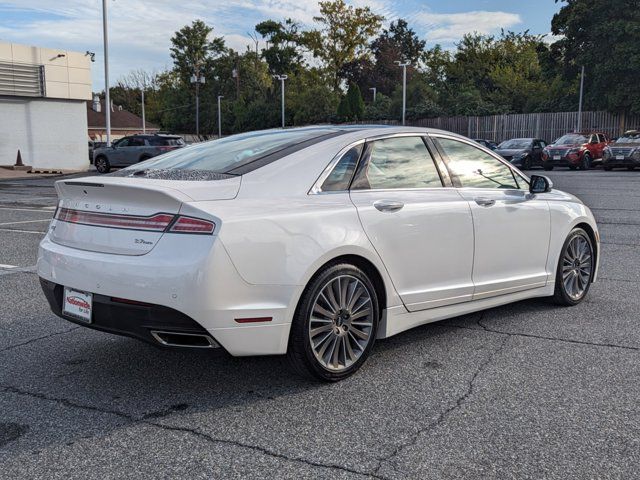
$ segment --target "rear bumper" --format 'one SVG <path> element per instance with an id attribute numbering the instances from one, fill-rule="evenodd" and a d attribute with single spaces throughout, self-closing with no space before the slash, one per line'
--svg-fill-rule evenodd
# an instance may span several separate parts
<path id="1" fill-rule="evenodd" d="M 62 313 L 63 286 L 47 280 L 40 278 L 41 287 L 53 312 L 62 318 L 82 326 L 110 333 L 132 337 L 160 347 L 173 348 L 165 343 L 160 342 L 151 332 L 173 332 L 177 333 L 204 336 L 210 336 L 209 332 L 192 319 L 182 313 L 167 307 L 149 304 L 128 304 L 117 300 L 112 297 L 97 294 L 93 294 L 93 311 L 91 323 L 87 323 L 65 315 Z M 210 346 L 219 346 L 217 343 Z"/>
<path id="2" fill-rule="evenodd" d="M 119 255 L 85 251 L 57 244 L 51 241 L 48 235 L 41 241 L 37 268 L 45 293 L 53 311 L 61 317 L 62 286 L 93 293 L 96 304 L 94 322 L 90 325 L 68 319 L 83 326 L 133 337 L 156 344 L 150 332 L 156 327 L 173 331 L 194 332 L 206 332 L 231 355 L 269 355 L 286 353 L 290 324 L 298 297 L 303 287 L 275 285 L 255 285 L 247 283 L 239 276 L 220 240 L 210 236 L 192 236 L 187 246 L 185 236 L 164 236 L 150 253 L 143 255 Z M 112 301 L 112 297 L 147 303 L 152 307 L 137 307 Z M 268 322 L 254 323 L 239 323 L 236 319 L 269 318 Z"/>

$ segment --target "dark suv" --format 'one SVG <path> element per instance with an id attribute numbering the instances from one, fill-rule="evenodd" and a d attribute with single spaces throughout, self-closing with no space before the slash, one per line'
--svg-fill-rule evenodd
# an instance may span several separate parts
<path id="1" fill-rule="evenodd" d="M 499 144 L 495 151 L 508 161 L 513 165 L 519 167 L 523 170 L 527 170 L 534 166 L 542 166 L 542 156 L 543 150 L 546 146 L 546 142 L 540 139 L 532 138 L 517 138 L 505 141 Z"/>
<path id="2" fill-rule="evenodd" d="M 573 170 L 578 169 L 587 170 L 594 164 L 602 160 L 604 149 L 609 144 L 609 138 L 603 133 L 591 132 L 593 133 L 574 133 L 566 134 L 544 149 L 543 156 L 543 165 L 545 170 L 551 170 L 557 166 L 566 166 Z"/>
<path id="3" fill-rule="evenodd" d="M 115 142 L 109 147 L 96 148 L 93 153 L 94 163 L 96 170 L 100 173 L 108 173 L 112 167 L 125 167 L 181 147 L 186 145 L 182 137 L 174 135 L 158 134 L 149 135 L 141 134 L 125 137 Z"/>
<path id="4" fill-rule="evenodd" d="M 605 147 L 603 157 L 603 169 L 609 171 L 616 167 L 626 167 L 629 171 L 640 166 L 640 130 L 632 130 L 626 132 L 613 143 Z"/>

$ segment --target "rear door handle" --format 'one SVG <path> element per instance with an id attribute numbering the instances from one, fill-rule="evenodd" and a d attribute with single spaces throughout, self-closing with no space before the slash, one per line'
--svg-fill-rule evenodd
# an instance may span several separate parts
<path id="1" fill-rule="evenodd" d="M 373 205 L 376 209 L 382 212 L 395 212 L 400 210 L 404 207 L 404 203 L 399 201 L 383 200 L 379 200 L 375 202 L 374 201 Z"/>
<path id="2" fill-rule="evenodd" d="M 475 202 L 480 206 L 486 207 L 490 207 L 492 206 L 497 202 L 493 199 L 480 197 L 475 199 Z"/>

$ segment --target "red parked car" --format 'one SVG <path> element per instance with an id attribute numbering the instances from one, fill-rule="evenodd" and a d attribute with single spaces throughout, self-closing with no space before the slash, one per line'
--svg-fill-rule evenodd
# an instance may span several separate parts
<path id="1" fill-rule="evenodd" d="M 587 170 L 595 163 L 602 162 L 604 148 L 609 144 L 610 140 L 606 134 L 592 132 L 590 133 L 573 133 L 567 134 L 561 137 L 552 144 L 544 148 L 543 155 L 543 166 L 545 170 L 551 170 L 555 167 L 566 166 L 573 170 L 578 169 Z"/>

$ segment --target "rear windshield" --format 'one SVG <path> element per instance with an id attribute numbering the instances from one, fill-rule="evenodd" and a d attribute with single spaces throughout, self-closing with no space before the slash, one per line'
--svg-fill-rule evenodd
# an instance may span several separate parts
<path id="1" fill-rule="evenodd" d="M 512 139 L 501 143 L 499 146 L 500 149 L 524 149 L 530 147 L 532 143 L 532 139 Z"/>
<path id="2" fill-rule="evenodd" d="M 583 144 L 588 142 L 587 138 L 582 135 L 578 135 L 572 134 L 574 135 L 565 135 L 559 138 L 555 143 L 557 145 L 570 145 Z"/>
<path id="3" fill-rule="evenodd" d="M 150 137 L 147 139 L 149 144 L 153 146 L 179 146 L 184 145 L 184 140 L 180 137 Z"/>
<path id="4" fill-rule="evenodd" d="M 317 127 L 291 130 L 271 130 L 245 133 L 197 144 L 176 150 L 124 169 L 122 173 L 141 170 L 174 170 L 205 171 L 219 173 L 229 173 L 235 168 L 242 166 L 281 150 L 315 138 L 319 138 L 336 133 L 337 129 L 325 127 Z"/>

